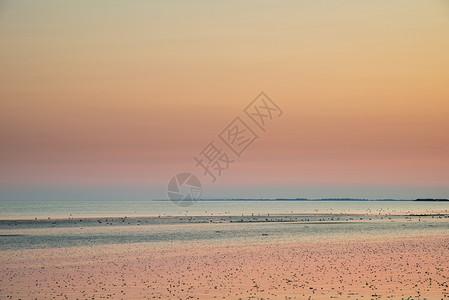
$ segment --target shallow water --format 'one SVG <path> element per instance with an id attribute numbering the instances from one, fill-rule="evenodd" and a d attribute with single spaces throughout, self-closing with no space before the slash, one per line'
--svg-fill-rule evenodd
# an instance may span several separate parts
<path id="1" fill-rule="evenodd" d="M 192 207 L 181 208 L 168 201 L 66 201 L 58 201 L 52 200 L 44 201 L 32 200 L 24 201 L 0 201 L 0 219 L 19 219 L 85 217 L 126 217 L 168 215 L 173 216 L 186 215 L 193 216 L 208 215 L 277 214 L 289 213 L 300 214 L 323 213 L 361 213 L 382 214 L 389 213 L 394 214 L 427 213 L 449 213 L 449 202 L 386 201 L 265 201 L 198 201 Z"/>
<path id="2" fill-rule="evenodd" d="M 395 236 L 422 236 L 432 234 L 449 234 L 449 202 L 377 201 L 201 201 L 188 208 L 180 208 L 167 201 L 0 201 L 0 250 L 37 249 L 152 242 L 156 245 L 164 242 L 175 243 L 211 244 L 224 243 L 252 243 L 302 241 L 343 240 L 365 238 L 379 238 Z"/>
<path id="3" fill-rule="evenodd" d="M 449 234 L 449 216 L 415 216 L 411 217 L 397 216 L 381 217 L 353 215 L 347 215 L 338 220 L 330 215 L 325 217 L 312 215 L 307 217 L 303 216 L 296 218 L 289 216 L 281 216 L 272 218 L 279 221 L 265 221 L 261 218 L 248 218 L 241 222 L 241 217 L 234 217 L 224 221 L 219 218 L 208 218 L 210 222 L 203 222 L 203 218 L 187 222 L 171 218 L 165 223 L 156 223 L 156 218 L 150 218 L 153 222 L 144 222 L 149 219 L 129 219 L 125 222 L 118 222 L 108 219 L 109 224 L 103 219 L 86 219 L 82 222 L 72 223 L 68 220 L 48 221 L 35 226 L 37 221 L 18 223 L 11 221 L 0 223 L 0 250 L 37 249 L 103 245 L 110 244 L 127 244 L 147 242 L 152 242 L 156 245 L 162 242 L 196 244 L 249 243 L 318 241 L 337 240 L 348 240 L 372 238 L 381 239 L 387 237 L 402 236 L 400 237 Z"/>

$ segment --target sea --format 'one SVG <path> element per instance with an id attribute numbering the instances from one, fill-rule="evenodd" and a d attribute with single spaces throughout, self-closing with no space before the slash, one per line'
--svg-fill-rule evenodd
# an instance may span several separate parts
<path id="1" fill-rule="evenodd" d="M 359 239 L 383 239 L 397 236 L 406 237 L 437 235 L 449 235 L 449 202 L 391 201 L 339 201 L 227 200 L 199 201 L 189 207 L 180 207 L 169 201 L 62 201 L 50 200 L 48 201 L 0 201 L 0 251 L 94 246 L 103 245 L 145 243 L 153 247 L 170 244 L 185 244 L 280 243 L 308 241 L 350 240 Z"/>
<path id="2" fill-rule="evenodd" d="M 400 201 L 396 200 L 386 201 L 351 200 L 317 201 L 309 200 L 305 201 L 285 200 L 201 200 L 188 207 L 180 207 L 169 201 L 151 201 L 141 200 L 117 201 L 95 200 L 62 201 L 54 200 L 34 200 L 0 201 L 0 220 L 10 220 L 43 218 L 94 217 L 130 217 L 153 216 L 186 216 L 227 215 L 236 216 L 253 214 L 257 215 L 278 214 L 304 214 L 331 213 L 335 214 L 346 213 L 410 214 L 449 213 L 449 202 L 407 201 Z"/>

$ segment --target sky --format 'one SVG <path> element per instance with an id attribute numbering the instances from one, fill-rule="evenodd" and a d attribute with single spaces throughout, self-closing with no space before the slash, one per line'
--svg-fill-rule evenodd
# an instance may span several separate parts
<path id="1" fill-rule="evenodd" d="M 437 1 L 259 1 L 30 1 L 0 1 L 0 200 L 64 199 L 166 199 L 168 181 L 177 173 L 188 172 L 198 177 L 203 187 L 202 197 L 219 198 L 343 197 L 404 199 L 426 197 L 449 198 L 449 1 Z M 239 157 L 234 154 L 219 136 L 237 116 L 258 136 Z M 215 181 L 194 161 L 211 141 L 233 161 Z M 283 111 L 274 115 L 263 132 L 245 113 L 245 109 L 262 91 Z"/>

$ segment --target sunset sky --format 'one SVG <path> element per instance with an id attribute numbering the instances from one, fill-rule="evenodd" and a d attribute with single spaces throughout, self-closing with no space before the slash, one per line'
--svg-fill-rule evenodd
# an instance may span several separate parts
<path id="1" fill-rule="evenodd" d="M 203 186 L 203 197 L 343 197 L 388 198 L 449 197 L 449 1 L 432 1 L 142 1 L 0 1 L 0 199 L 165 199 L 167 183 L 177 173 L 190 172 L 198 176 Z M 197 167 L 193 158 L 213 139 L 236 161 L 214 183 Z M 236 116 L 247 122 L 259 137 L 239 158 L 219 143 L 219 134 Z M 264 133 L 245 115 L 244 109 L 262 90 L 283 110 L 283 115 L 270 121 Z"/>

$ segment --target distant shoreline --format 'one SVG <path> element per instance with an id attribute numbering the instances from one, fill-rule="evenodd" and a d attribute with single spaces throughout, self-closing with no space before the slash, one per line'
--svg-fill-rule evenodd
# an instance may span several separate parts
<path id="1" fill-rule="evenodd" d="M 304 201 L 308 202 L 329 201 L 357 201 L 362 202 L 385 201 L 397 202 L 402 201 L 421 201 L 444 202 L 449 202 L 449 199 L 431 199 L 433 198 L 425 199 L 367 199 L 345 198 L 322 198 L 318 199 L 296 198 L 265 198 L 267 199 L 249 198 L 240 199 L 234 198 L 200 198 L 195 201 Z M 155 199 L 151 201 L 171 201 L 166 199 Z"/>
<path id="2" fill-rule="evenodd" d="M 201 198 L 194 201 L 197 201 L 260 201 L 298 201 L 311 202 L 328 201 L 343 202 L 348 201 L 371 202 L 387 201 L 388 202 L 403 202 L 418 201 L 441 202 L 449 202 L 449 199 L 436 199 L 432 198 L 414 199 L 369 199 L 347 198 L 318 198 L 314 199 L 302 198 Z M 14 200 L 0 199 L 0 202 L 23 201 L 40 201 L 38 202 L 47 201 L 101 201 L 116 201 L 125 202 L 128 200 L 114 199 L 110 199 L 106 200 L 102 199 L 93 199 L 89 200 L 81 199 L 69 199 L 65 200 L 51 199 L 44 200 L 40 199 L 26 199 Z M 133 199 L 129 201 L 149 201 L 170 202 L 170 199 Z"/>
<path id="3" fill-rule="evenodd" d="M 431 198 L 427 199 L 417 199 L 414 201 L 425 201 L 440 202 L 449 202 L 449 199 L 434 199 Z"/>

